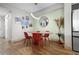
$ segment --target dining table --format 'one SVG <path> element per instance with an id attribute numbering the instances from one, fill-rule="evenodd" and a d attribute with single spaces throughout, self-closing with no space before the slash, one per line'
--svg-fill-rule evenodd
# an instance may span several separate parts
<path id="1" fill-rule="evenodd" d="M 42 31 L 38 32 L 37 31 L 35 32 L 29 31 L 28 34 L 29 35 L 32 37 L 32 33 L 39 33 L 43 36 L 45 33 L 49 33 L 49 35 L 54 33 L 52 32 L 40 32 Z"/>

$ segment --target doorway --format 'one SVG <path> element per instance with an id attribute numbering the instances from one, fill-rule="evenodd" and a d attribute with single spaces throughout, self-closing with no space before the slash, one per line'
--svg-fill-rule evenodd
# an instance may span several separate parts
<path id="1" fill-rule="evenodd" d="M 8 15 L 1 15 L 0 18 L 0 38 L 8 39 Z"/>
<path id="2" fill-rule="evenodd" d="M 0 16 L 0 36 L 1 38 L 5 38 L 5 16 Z"/>

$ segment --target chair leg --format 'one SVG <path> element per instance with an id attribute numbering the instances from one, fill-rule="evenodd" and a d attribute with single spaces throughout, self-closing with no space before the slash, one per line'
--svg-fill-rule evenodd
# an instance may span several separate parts
<path id="1" fill-rule="evenodd" d="M 41 45 L 42 43 L 42 47 L 44 47 L 43 41 L 42 39 Z"/>
<path id="2" fill-rule="evenodd" d="M 40 48 L 40 41 L 38 44 Z"/>
<path id="3" fill-rule="evenodd" d="M 48 42 L 50 47 L 50 41 L 48 37 Z"/>
<path id="4" fill-rule="evenodd" d="M 28 40 L 26 40 L 26 46 L 28 46 Z"/>
<path id="5" fill-rule="evenodd" d="M 26 43 L 26 39 L 24 39 L 24 45 Z"/>
<path id="6" fill-rule="evenodd" d="M 28 39 L 28 47 L 30 44 L 30 39 Z"/>
<path id="7" fill-rule="evenodd" d="M 30 39 L 27 40 L 27 44 L 29 47 L 31 42 Z"/>
<path id="8" fill-rule="evenodd" d="M 37 44 L 39 44 L 39 47 L 43 47 L 43 41 L 41 41 Z"/>
<path id="9" fill-rule="evenodd" d="M 46 36 L 45 38 L 45 46 L 46 44 Z"/>
<path id="10" fill-rule="evenodd" d="M 34 42 L 32 37 L 31 43 L 32 51 L 34 48 Z"/>
<path id="11" fill-rule="evenodd" d="M 28 40 L 26 38 L 24 41 L 24 45 L 27 46 L 28 46 Z"/>
<path id="12" fill-rule="evenodd" d="M 33 40 L 31 38 L 30 41 L 31 47 L 33 43 Z"/>

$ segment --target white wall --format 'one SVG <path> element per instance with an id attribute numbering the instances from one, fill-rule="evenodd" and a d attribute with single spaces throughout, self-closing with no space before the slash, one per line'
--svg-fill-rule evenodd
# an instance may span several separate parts
<path id="1" fill-rule="evenodd" d="M 8 13 L 8 9 L 4 8 L 5 7 L 0 6 L 0 15 L 6 15 Z"/>
<path id="2" fill-rule="evenodd" d="M 0 6 L 0 16 L 4 16 L 8 13 L 8 9 L 4 8 L 5 7 Z M 5 29 L 4 32 L 2 33 L 5 33 L 5 39 L 6 37 L 7 39 L 8 35 L 5 31 L 7 29 L 4 28 L 5 26 L 5 25 L 1 27 L 3 27 L 2 30 Z M 5 18 L 4 17 L 4 19 L 5 19 Z M 4 35 L 4 34 L 3 34 L 3 35 Z"/>
<path id="3" fill-rule="evenodd" d="M 71 33 L 71 3 L 65 3 L 64 6 L 64 27 L 65 39 L 65 48 L 72 48 L 72 44 Z"/>
<path id="4" fill-rule="evenodd" d="M 0 16 L 0 37 L 5 37 L 5 22 L 4 19 L 6 18 L 1 18 L 4 16 Z"/>

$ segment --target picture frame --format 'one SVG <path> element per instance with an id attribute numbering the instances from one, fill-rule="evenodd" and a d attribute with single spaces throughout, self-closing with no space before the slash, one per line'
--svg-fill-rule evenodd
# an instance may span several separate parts
<path id="1" fill-rule="evenodd" d="M 19 16 L 16 16 L 15 18 L 15 22 L 20 22 L 21 21 Z"/>

